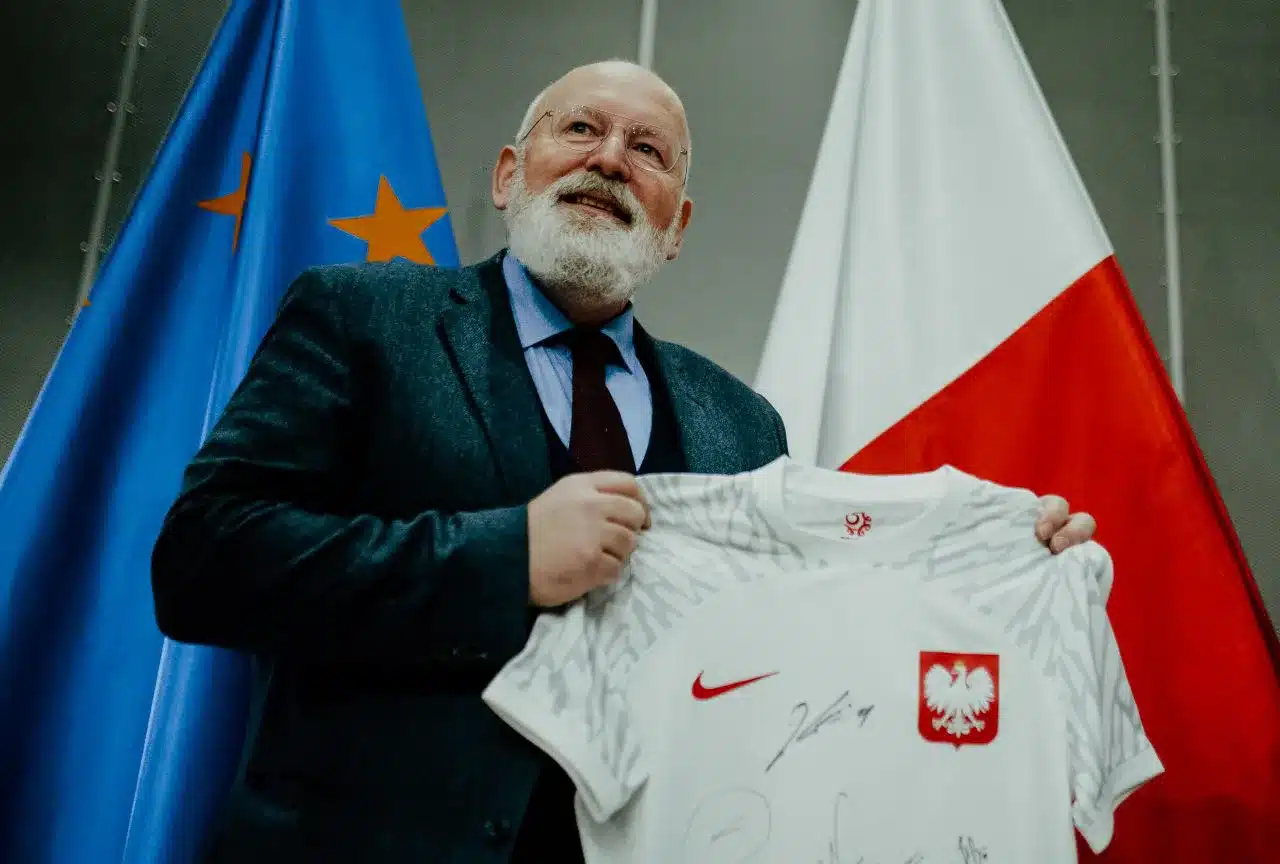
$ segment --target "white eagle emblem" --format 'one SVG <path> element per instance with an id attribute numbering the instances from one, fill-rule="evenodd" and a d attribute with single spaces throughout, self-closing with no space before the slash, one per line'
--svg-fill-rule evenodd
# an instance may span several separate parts
<path id="1" fill-rule="evenodd" d="M 972 731 L 983 731 L 986 722 L 979 717 L 990 709 L 995 695 L 995 681 L 986 666 L 977 666 L 970 671 L 963 660 L 956 660 L 949 672 L 943 664 L 934 664 L 925 675 L 923 686 L 925 701 L 929 708 L 938 715 L 931 720 L 934 730 L 944 730 L 951 735 L 961 739 Z"/>

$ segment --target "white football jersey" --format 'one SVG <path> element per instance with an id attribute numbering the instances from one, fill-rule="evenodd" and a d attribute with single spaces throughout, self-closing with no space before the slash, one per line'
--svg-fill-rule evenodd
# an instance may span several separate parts
<path id="1" fill-rule="evenodd" d="M 654 475 L 640 478 L 653 518 L 618 583 L 537 622 L 527 646 L 487 687 L 483 698 L 509 724 L 557 760 L 575 782 L 578 823 L 587 862 L 716 862 L 914 864 L 1052 864 L 1077 861 L 1073 827 L 1099 852 L 1112 838 L 1115 806 L 1135 788 L 1164 770 L 1143 729 L 1105 609 L 1112 576 L 1110 557 L 1094 542 L 1052 556 L 1033 536 L 1039 502 L 1033 493 L 991 484 L 947 466 L 929 474 L 877 477 L 811 468 L 784 457 L 757 471 L 734 476 Z"/>

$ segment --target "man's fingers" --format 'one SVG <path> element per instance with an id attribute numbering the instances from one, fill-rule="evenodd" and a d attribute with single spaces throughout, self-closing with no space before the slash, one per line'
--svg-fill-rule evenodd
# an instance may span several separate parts
<path id="1" fill-rule="evenodd" d="M 1059 552 L 1076 545 L 1086 542 L 1091 539 L 1096 529 L 1096 522 L 1090 514 L 1084 513 L 1078 513 L 1072 515 L 1064 526 L 1053 535 L 1050 544 L 1052 551 Z"/>
<path id="2" fill-rule="evenodd" d="M 592 484 L 598 491 L 625 496 L 638 499 L 642 497 L 637 478 L 633 475 L 625 472 L 615 471 L 597 471 L 586 475 Z"/>
<path id="3" fill-rule="evenodd" d="M 605 526 L 602 547 L 603 551 L 620 562 L 624 562 L 634 549 L 637 537 L 634 531 L 621 525 L 611 523 Z"/>
<path id="4" fill-rule="evenodd" d="M 601 508 L 605 518 L 611 522 L 624 526 L 633 531 L 638 531 L 648 526 L 649 519 L 648 508 L 642 501 L 616 494 L 610 494 L 602 498 Z"/>
<path id="5" fill-rule="evenodd" d="M 1040 514 L 1036 524 L 1036 534 L 1041 542 L 1049 542 L 1067 523 L 1070 515 L 1068 502 L 1060 496 L 1054 495 L 1047 495 L 1040 498 Z"/>
<path id="6" fill-rule="evenodd" d="M 645 499 L 636 477 L 625 472 L 609 471 L 598 471 L 588 475 L 597 491 L 604 493 L 614 499 L 622 498 L 639 505 L 641 510 L 629 509 L 625 511 L 618 509 L 616 501 L 609 501 L 607 515 L 612 521 L 618 521 L 636 530 L 648 529 L 651 524 L 648 503 Z"/>
<path id="7" fill-rule="evenodd" d="M 615 580 L 625 563 L 625 556 L 621 557 L 608 549 L 603 549 L 603 555 L 606 563 L 599 567 L 594 574 L 596 585 L 607 584 Z"/>
<path id="8" fill-rule="evenodd" d="M 1075 536 L 1080 536 L 1080 542 L 1084 542 L 1090 540 L 1096 532 L 1097 526 L 1096 521 L 1092 515 L 1088 513 L 1081 512 L 1072 515 L 1068 525 L 1068 530 Z"/>

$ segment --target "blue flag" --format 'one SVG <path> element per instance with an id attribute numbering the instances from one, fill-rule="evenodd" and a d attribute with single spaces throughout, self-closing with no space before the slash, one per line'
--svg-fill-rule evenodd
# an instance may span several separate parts
<path id="1" fill-rule="evenodd" d="M 150 584 L 150 552 L 185 467 L 242 377 L 291 280 L 309 265 L 399 257 L 456 267 L 457 255 L 399 0 L 234 0 L 88 300 L 78 316 L 0 479 L 0 770 L 0 861 L 28 864 L 183 864 L 194 860 L 236 770 L 246 722 L 248 659 L 230 652 L 166 642 L 156 627 Z"/>

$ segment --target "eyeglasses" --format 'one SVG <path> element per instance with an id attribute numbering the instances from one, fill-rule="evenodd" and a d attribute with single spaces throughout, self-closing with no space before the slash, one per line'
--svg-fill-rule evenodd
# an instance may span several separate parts
<path id="1" fill-rule="evenodd" d="M 522 143 L 543 120 L 550 118 L 551 137 L 562 146 L 578 152 L 592 152 L 611 136 L 614 126 L 623 128 L 626 158 L 637 169 L 652 173 L 669 174 L 688 152 L 687 148 L 681 147 L 676 136 L 671 132 L 593 107 L 575 106 L 567 109 L 545 111 L 515 143 Z"/>

